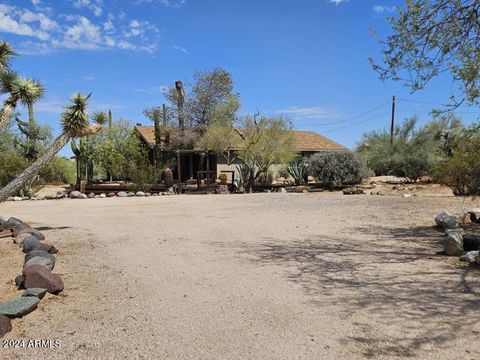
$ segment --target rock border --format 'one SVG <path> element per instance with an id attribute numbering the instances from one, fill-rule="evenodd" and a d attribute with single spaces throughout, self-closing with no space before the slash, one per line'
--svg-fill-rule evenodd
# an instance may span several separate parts
<path id="1" fill-rule="evenodd" d="M 480 223 L 480 209 L 473 209 L 466 212 L 451 214 L 447 212 L 443 212 L 437 215 L 434 219 L 436 223 L 444 232 L 446 236 L 442 241 L 444 248 L 444 253 L 449 256 L 458 256 L 461 261 L 463 261 L 480 265 L 480 236 L 465 234 L 465 230 L 460 226 L 472 223 Z"/>
<path id="2" fill-rule="evenodd" d="M 22 273 L 15 278 L 15 284 L 19 290 L 25 290 L 20 297 L 0 304 L 0 338 L 12 330 L 11 319 L 22 317 L 35 310 L 47 292 L 57 295 L 64 290 L 64 284 L 60 276 L 52 272 L 55 265 L 55 255 L 58 251 L 54 246 L 44 243 L 45 237 L 43 233 L 17 218 L 11 217 L 7 219 L 0 216 L 0 232 L 10 231 L 11 236 L 14 244 L 18 245 L 26 255 L 22 269 Z"/>

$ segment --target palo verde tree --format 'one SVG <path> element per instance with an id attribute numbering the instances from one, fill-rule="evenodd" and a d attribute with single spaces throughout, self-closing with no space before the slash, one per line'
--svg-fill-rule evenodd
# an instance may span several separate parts
<path id="1" fill-rule="evenodd" d="M 464 103 L 478 105 L 480 101 L 480 48 L 477 43 L 480 36 L 480 2 L 476 0 L 406 0 L 406 7 L 397 9 L 397 15 L 388 19 L 392 27 L 393 33 L 381 41 L 383 64 L 379 64 L 371 59 L 372 66 L 379 73 L 382 80 L 388 79 L 401 80 L 414 91 L 424 88 L 430 80 L 442 74 L 448 74 L 458 86 L 458 92 L 451 94 L 451 108 L 455 108 Z"/>
<path id="2" fill-rule="evenodd" d="M 13 180 L 0 190 L 0 202 L 4 201 L 10 196 L 19 190 L 26 183 L 32 180 L 55 156 L 71 139 L 81 137 L 79 138 L 96 134 L 101 128 L 101 122 L 90 126 L 87 108 L 88 100 L 90 95 L 86 96 L 80 93 L 76 93 L 71 96 L 72 105 L 66 106 L 62 116 L 62 131 L 45 153 Z"/>

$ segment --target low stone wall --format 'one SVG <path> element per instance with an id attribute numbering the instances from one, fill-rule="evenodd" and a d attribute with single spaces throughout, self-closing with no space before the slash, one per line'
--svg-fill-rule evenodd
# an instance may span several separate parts
<path id="1" fill-rule="evenodd" d="M 20 275 L 15 278 L 15 283 L 18 289 L 23 291 L 20 297 L 4 303 L 0 303 L 0 337 L 2 337 L 8 332 L 12 330 L 11 319 L 24 316 L 36 309 L 39 303 L 47 293 L 57 295 L 64 290 L 64 284 L 60 276 L 52 272 L 55 265 L 55 255 L 59 252 L 55 247 L 44 242 L 45 238 L 44 234 L 38 230 L 31 227 L 21 220 L 13 217 L 6 219 L 0 217 L 0 233 L 9 234 L 13 237 L 13 242 L 26 254 Z"/>

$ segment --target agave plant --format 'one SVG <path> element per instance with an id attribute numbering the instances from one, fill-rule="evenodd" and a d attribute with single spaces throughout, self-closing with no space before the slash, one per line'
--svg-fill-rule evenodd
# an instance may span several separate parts
<path id="1" fill-rule="evenodd" d="M 250 166 L 244 163 L 242 163 L 236 166 L 236 168 L 239 176 L 234 179 L 233 183 L 238 191 L 244 191 L 245 187 L 249 180 L 252 172 Z"/>
<path id="2" fill-rule="evenodd" d="M 294 180 L 296 185 L 300 185 L 305 184 L 308 178 L 308 170 L 307 166 L 303 160 L 303 158 L 297 158 L 289 164 L 286 168 L 286 169 L 288 173 Z"/>
<path id="3" fill-rule="evenodd" d="M 80 93 L 76 93 L 71 96 L 72 105 L 66 106 L 63 113 L 61 122 L 62 126 L 62 132 L 53 142 L 49 149 L 29 167 L 20 174 L 12 181 L 0 190 L 0 202 L 5 200 L 10 196 L 22 188 L 22 186 L 32 180 L 54 157 L 71 139 L 79 137 L 80 138 L 96 134 L 102 128 L 100 123 L 90 125 L 87 109 L 88 100 L 90 95 L 86 96 Z"/>

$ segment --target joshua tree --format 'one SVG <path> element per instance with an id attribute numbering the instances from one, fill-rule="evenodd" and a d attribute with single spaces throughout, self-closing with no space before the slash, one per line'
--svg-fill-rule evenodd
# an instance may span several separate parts
<path id="1" fill-rule="evenodd" d="M 16 55 L 15 51 L 12 49 L 9 43 L 3 41 L 1 42 L 0 43 L 0 71 L 3 72 L 9 70 L 11 58 L 15 55 Z"/>
<path id="2" fill-rule="evenodd" d="M 0 202 L 5 200 L 11 195 L 23 187 L 22 185 L 32 180 L 44 166 L 48 164 L 54 157 L 72 138 L 89 136 L 97 133 L 101 128 L 101 124 L 89 125 L 89 119 L 87 111 L 87 105 L 89 97 L 79 93 L 76 93 L 71 96 L 72 105 L 66 106 L 62 116 L 61 125 L 62 123 L 62 132 L 55 140 L 49 149 L 29 167 L 8 184 L 4 188 L 0 190 Z"/>
<path id="3" fill-rule="evenodd" d="M 36 125 L 33 108 L 33 104 L 44 97 L 45 91 L 44 87 L 38 80 L 27 78 L 17 78 L 16 93 L 15 95 L 19 102 L 26 106 L 27 106 L 29 119 L 28 123 L 24 122 L 17 118 L 16 120 L 20 131 L 27 137 L 26 152 L 26 157 L 35 160 L 38 155 L 38 140 L 42 140 L 40 133 L 40 128 Z"/>

